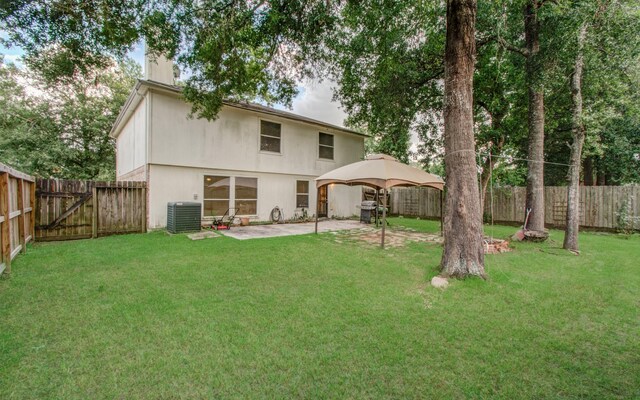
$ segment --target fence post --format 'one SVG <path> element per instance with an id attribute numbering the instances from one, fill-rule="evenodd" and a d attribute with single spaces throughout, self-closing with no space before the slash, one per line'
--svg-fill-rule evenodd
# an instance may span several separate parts
<path id="1" fill-rule="evenodd" d="M 92 188 L 92 238 L 97 238 L 98 234 L 97 230 L 98 228 L 98 206 L 97 189 L 95 185 Z"/>
<path id="2" fill-rule="evenodd" d="M 8 172 L 0 173 L 0 197 L 1 195 L 0 203 L 1 207 L 0 214 L 3 218 L 1 226 L 1 233 L 0 231 L 2 245 L 0 251 L 0 259 L 5 265 L 5 273 L 10 275 L 11 269 L 11 254 L 10 231 L 9 208 L 9 176 Z"/>
<path id="3" fill-rule="evenodd" d="M 147 217 L 147 191 L 146 187 L 143 187 L 142 190 L 143 205 L 142 226 L 142 233 L 146 233 Z"/>
<path id="4" fill-rule="evenodd" d="M 17 207 L 21 214 L 17 217 L 18 220 L 19 243 L 21 247 L 21 252 L 24 253 L 26 252 L 26 242 L 25 221 L 24 192 L 23 188 L 24 180 L 22 179 L 17 179 Z"/>
<path id="5" fill-rule="evenodd" d="M 35 216 L 36 212 L 36 179 L 30 185 L 30 205 L 31 209 L 30 216 L 30 228 L 31 242 L 35 242 L 36 237 L 35 236 L 35 226 L 36 220 Z"/>

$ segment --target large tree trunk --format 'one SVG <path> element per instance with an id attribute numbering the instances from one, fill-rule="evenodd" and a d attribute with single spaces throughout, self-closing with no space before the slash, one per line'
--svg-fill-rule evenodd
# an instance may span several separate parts
<path id="1" fill-rule="evenodd" d="M 572 124 L 573 142 L 571 147 L 569 172 L 568 175 L 567 209 L 565 235 L 563 247 L 568 250 L 578 251 L 579 214 L 580 193 L 579 188 L 581 159 L 584 140 L 584 128 L 582 120 L 582 91 L 581 91 L 583 68 L 583 47 L 586 35 L 587 26 L 583 23 L 578 36 L 578 52 L 576 56 L 574 71 L 570 83 L 573 109 L 572 112 Z"/>
<path id="2" fill-rule="evenodd" d="M 594 176 L 593 159 L 590 155 L 584 159 L 583 164 L 583 171 L 584 181 L 583 181 L 585 186 L 593 186 L 594 184 Z"/>
<path id="3" fill-rule="evenodd" d="M 539 58 L 539 23 L 537 15 L 538 0 L 530 0 L 525 7 L 525 22 L 526 62 L 526 75 L 528 90 L 528 160 L 528 167 L 526 197 L 526 208 L 531 210 L 527 227 L 532 230 L 544 231 L 544 209 L 544 98 L 542 76 L 542 67 Z"/>
<path id="4" fill-rule="evenodd" d="M 445 56 L 445 101 L 444 106 L 446 182 L 447 186 L 444 225 L 444 248 L 441 266 L 443 275 L 451 277 L 465 277 L 471 275 L 485 277 L 482 238 L 482 227 L 478 185 L 476 177 L 475 147 L 473 129 L 473 78 L 475 58 L 475 25 L 477 5 L 475 0 L 447 0 L 447 22 Z"/>

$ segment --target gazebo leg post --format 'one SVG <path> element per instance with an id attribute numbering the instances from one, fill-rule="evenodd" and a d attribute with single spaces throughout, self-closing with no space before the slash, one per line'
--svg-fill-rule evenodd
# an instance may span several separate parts
<path id="1" fill-rule="evenodd" d="M 316 205 L 315 220 L 315 234 L 319 233 L 318 232 L 318 222 L 319 204 L 319 199 L 320 189 L 321 188 L 317 187 Z"/>
<path id="2" fill-rule="evenodd" d="M 375 215 L 374 220 L 375 218 L 375 224 L 377 228 L 379 224 L 379 203 L 380 205 L 379 198 L 379 189 L 380 188 L 376 187 L 375 198 L 376 205 L 375 210 Z"/>
<path id="3" fill-rule="evenodd" d="M 386 217 L 386 210 L 387 204 L 386 197 L 387 199 L 386 193 L 386 189 L 383 189 L 383 206 L 382 227 L 381 248 L 384 249 L 385 241 L 385 237 Z"/>

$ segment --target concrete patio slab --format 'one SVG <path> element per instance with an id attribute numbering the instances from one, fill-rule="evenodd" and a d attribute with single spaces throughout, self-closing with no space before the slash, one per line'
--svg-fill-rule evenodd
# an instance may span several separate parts
<path id="1" fill-rule="evenodd" d="M 313 222 L 309 223 L 276 224 L 266 225 L 259 225 L 240 227 L 232 227 L 231 230 L 221 232 L 226 236 L 241 240 L 275 237 L 298 235 L 313 233 L 315 224 Z M 318 232 L 325 232 L 358 229 L 366 225 L 362 224 L 358 221 L 350 220 L 327 220 L 318 222 Z"/>

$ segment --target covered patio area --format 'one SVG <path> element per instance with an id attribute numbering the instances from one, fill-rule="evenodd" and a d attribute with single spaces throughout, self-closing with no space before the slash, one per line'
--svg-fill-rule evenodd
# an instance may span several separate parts
<path id="1" fill-rule="evenodd" d="M 420 169 L 401 163 L 395 158 L 385 154 L 375 154 L 367 156 L 364 160 L 335 169 L 315 179 L 318 193 L 317 198 L 320 198 L 320 189 L 328 185 L 368 186 L 376 190 L 376 207 L 382 206 L 382 227 L 380 237 L 380 247 L 385 248 L 385 239 L 387 208 L 387 192 L 394 187 L 406 187 L 415 186 L 430 187 L 440 190 L 441 211 L 443 202 L 444 181 L 438 176 L 426 172 Z M 319 201 L 316 205 L 316 233 L 317 233 Z M 382 190 L 382 205 L 378 200 L 380 190 Z M 443 213 L 441 219 L 441 231 L 443 220 Z"/>

